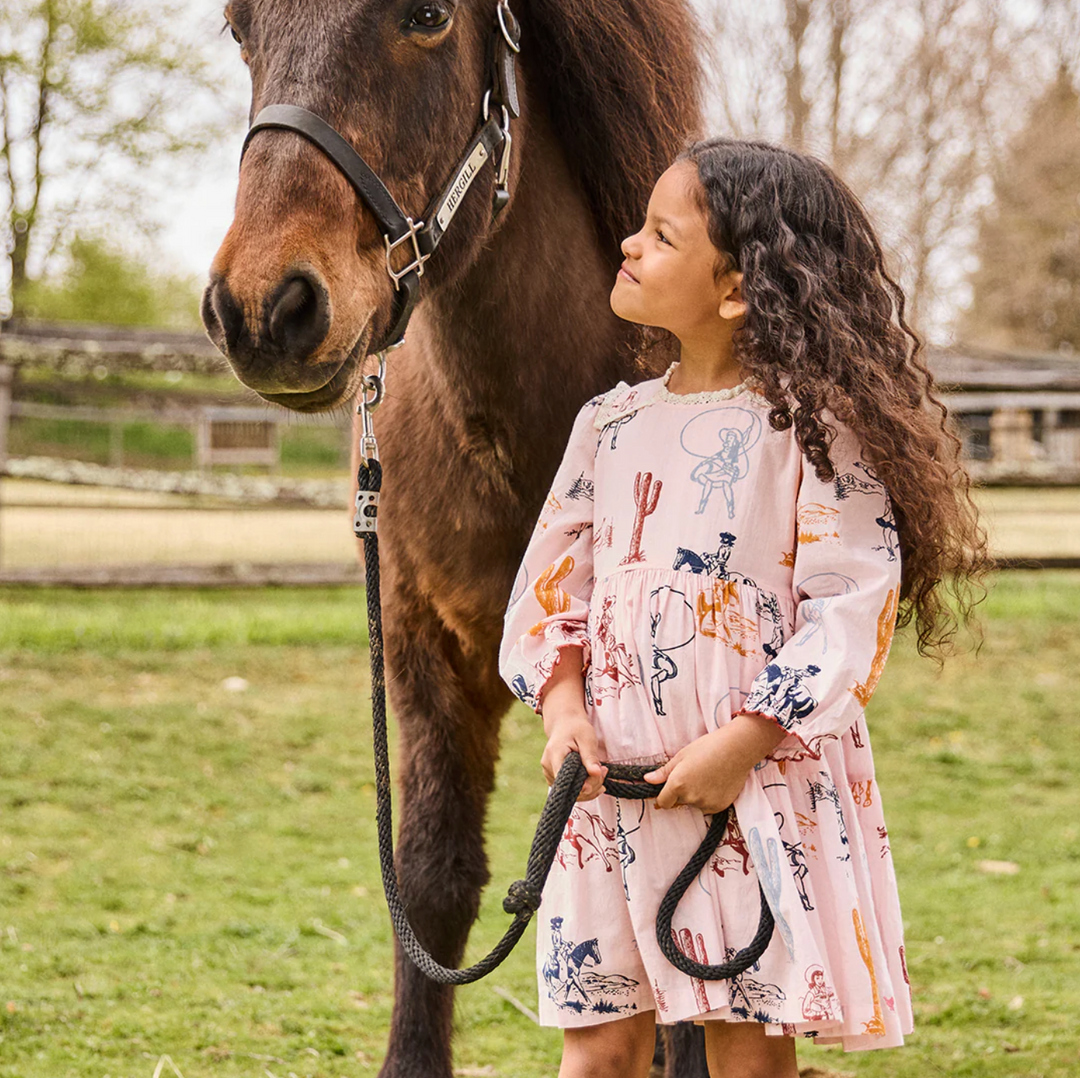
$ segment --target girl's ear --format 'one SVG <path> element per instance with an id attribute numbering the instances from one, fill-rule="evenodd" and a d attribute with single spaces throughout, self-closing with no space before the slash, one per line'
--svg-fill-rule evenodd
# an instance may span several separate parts
<path id="1" fill-rule="evenodd" d="M 746 313 L 747 307 L 741 292 L 741 283 L 744 276 L 742 272 L 732 270 L 723 276 L 719 283 L 719 291 L 720 301 L 717 309 L 720 317 L 730 321 L 743 317 Z"/>

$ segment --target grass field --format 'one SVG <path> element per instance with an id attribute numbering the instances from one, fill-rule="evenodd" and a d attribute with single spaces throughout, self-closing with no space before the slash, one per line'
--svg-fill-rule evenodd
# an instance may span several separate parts
<path id="1" fill-rule="evenodd" d="M 184 1078 L 332 1078 L 375 1073 L 383 1055 L 391 1001 L 391 939 L 375 861 L 366 638 L 360 590 L 294 592 L 0 591 L 0 1078 L 151 1078 L 164 1054 Z M 1074 773 L 1080 739 L 1073 703 L 1080 691 L 1080 573 L 1003 575 L 987 606 L 983 653 L 952 660 L 942 672 L 898 643 L 871 708 L 870 723 L 899 878 L 917 1029 L 903 1050 L 846 1055 L 810 1045 L 800 1049 L 805 1064 L 861 1078 L 1070 1078 L 1080 1072 L 1080 803 Z M 492 989 L 499 988 L 534 1008 L 533 933 L 494 977 L 458 992 L 456 1058 L 460 1074 L 528 1078 L 556 1074 L 559 1035 L 536 1027 Z M 493 878 L 469 952 L 474 959 L 502 932 L 505 885 L 520 875 L 544 789 L 537 763 L 543 739 L 535 715 L 516 704 L 505 722 L 499 783 L 488 830 Z M 1011 862 L 1016 874 L 987 873 L 984 862 Z"/>

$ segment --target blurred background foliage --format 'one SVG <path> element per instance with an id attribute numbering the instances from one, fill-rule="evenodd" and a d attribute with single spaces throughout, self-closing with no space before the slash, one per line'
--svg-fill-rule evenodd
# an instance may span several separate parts
<path id="1" fill-rule="evenodd" d="M 201 282 L 197 276 L 156 272 L 136 258 L 113 247 L 106 240 L 75 234 L 67 252 L 67 265 L 54 275 L 26 281 L 20 293 L 19 306 L 26 317 L 50 321 L 100 322 L 126 326 L 153 326 L 172 329 L 199 329 L 198 300 Z"/>
<path id="2" fill-rule="evenodd" d="M 100 270 L 115 281 L 116 264 L 107 259 L 86 259 L 89 235 L 115 233 L 115 251 L 153 250 L 150 241 L 162 224 L 154 195 L 174 185 L 236 117 L 217 97 L 217 80 L 206 41 L 186 32 L 189 6 L 169 0 L 153 4 L 128 0 L 5 0 L 0 9 L 0 245 L 3 254 L 0 318 L 29 316 L 37 278 L 55 293 L 56 280 L 66 281 L 70 266 Z M 109 306 L 96 310 L 95 321 L 107 321 L 114 311 Z M 71 280 L 86 290 L 85 272 Z"/>

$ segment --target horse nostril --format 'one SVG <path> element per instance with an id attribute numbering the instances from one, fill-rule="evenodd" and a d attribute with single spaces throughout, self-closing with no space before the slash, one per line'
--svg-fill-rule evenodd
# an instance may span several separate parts
<path id="1" fill-rule="evenodd" d="M 200 304 L 200 317 L 206 331 L 212 340 L 220 336 L 220 323 L 214 311 L 212 299 L 213 285 L 208 285 L 203 292 Z"/>
<path id="2" fill-rule="evenodd" d="M 244 322 L 242 309 L 232 295 L 223 279 L 219 278 L 212 281 L 204 293 L 201 306 L 201 316 L 207 332 L 216 345 L 228 353 L 233 351 L 244 328 Z"/>
<path id="3" fill-rule="evenodd" d="M 329 304 L 326 289 L 318 279 L 305 274 L 292 276 L 281 287 L 273 301 L 268 328 L 270 338 L 284 351 L 296 357 L 309 356 L 324 340 L 329 330 Z"/>

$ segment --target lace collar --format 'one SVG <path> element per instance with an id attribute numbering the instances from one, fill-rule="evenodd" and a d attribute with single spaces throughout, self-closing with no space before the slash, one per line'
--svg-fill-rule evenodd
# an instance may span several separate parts
<path id="1" fill-rule="evenodd" d="M 677 360 L 672 362 L 660 380 L 660 384 L 657 390 L 657 399 L 669 401 L 675 403 L 694 403 L 713 402 L 729 400 L 745 392 L 753 392 L 750 381 L 744 381 L 733 387 L 710 391 L 701 391 L 693 393 L 681 394 L 674 393 L 668 389 L 668 383 L 679 362 Z"/>
<path id="2" fill-rule="evenodd" d="M 594 426 L 598 431 L 618 419 L 622 419 L 650 403 L 661 401 L 684 405 L 725 401 L 744 394 L 762 401 L 766 399 L 759 392 L 746 382 L 732 388 L 688 394 L 676 394 L 667 389 L 667 383 L 679 361 L 674 361 L 662 377 L 646 381 L 633 386 L 622 380 L 605 393 L 594 418 Z"/>

